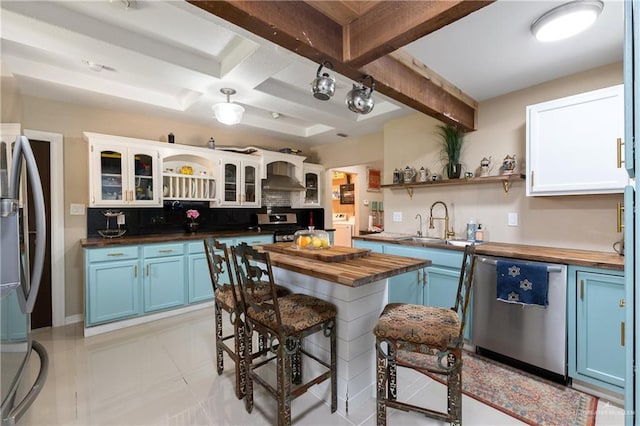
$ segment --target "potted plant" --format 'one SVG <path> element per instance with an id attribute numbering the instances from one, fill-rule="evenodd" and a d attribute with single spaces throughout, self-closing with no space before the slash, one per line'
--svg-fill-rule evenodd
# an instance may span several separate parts
<path id="1" fill-rule="evenodd" d="M 199 214 L 198 210 L 190 209 L 186 211 L 187 222 L 186 223 L 186 228 L 187 232 L 189 232 L 193 233 L 197 231 L 199 227 L 199 223 L 195 220 L 199 217 Z"/>
<path id="2" fill-rule="evenodd" d="M 461 173 L 460 154 L 464 140 L 464 132 L 455 126 L 442 124 L 437 126 L 438 128 L 438 136 L 440 137 L 442 145 L 442 156 L 443 160 L 446 160 L 446 170 L 449 179 L 459 178 Z"/>

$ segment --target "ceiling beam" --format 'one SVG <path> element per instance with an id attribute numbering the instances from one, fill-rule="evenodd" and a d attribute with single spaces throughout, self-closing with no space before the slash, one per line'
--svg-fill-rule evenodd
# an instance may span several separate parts
<path id="1" fill-rule="evenodd" d="M 418 66 L 413 66 L 397 55 L 389 55 L 387 43 L 392 43 L 394 50 L 404 39 L 413 41 L 417 34 L 426 30 L 411 20 L 408 24 L 400 20 L 387 16 L 398 27 L 393 32 L 386 31 L 383 39 L 376 38 L 374 42 L 358 49 L 363 53 L 360 58 L 374 58 L 370 62 L 357 65 L 348 62 L 345 57 L 353 56 L 350 51 L 351 27 L 341 25 L 304 1 L 211 1 L 187 0 L 192 4 L 274 43 L 301 55 L 317 63 L 327 60 L 332 62 L 336 72 L 356 81 L 364 74 L 369 74 L 376 80 L 376 90 L 406 105 L 446 123 L 455 125 L 466 131 L 476 130 L 477 126 L 477 103 L 452 85 L 440 77 L 434 78 Z M 431 17 L 431 26 L 441 27 L 443 22 L 450 23 L 455 15 L 461 17 L 480 7 L 465 5 L 479 3 L 484 6 L 490 2 L 472 0 L 463 2 L 434 0 L 415 2 L 382 2 L 367 11 L 366 15 L 386 3 L 446 4 L 451 7 L 442 9 L 439 5 L 426 7 L 433 14 L 435 10 L 445 14 L 443 18 Z M 393 13 L 393 5 L 384 7 L 388 13 Z M 409 5 L 403 10 L 405 15 L 413 6 Z M 458 11 L 446 14 L 451 8 Z"/>
<path id="2" fill-rule="evenodd" d="M 345 42 L 349 45 L 345 48 L 349 55 L 344 58 L 346 62 L 357 68 L 384 56 L 410 43 L 460 19 L 492 3 L 494 0 L 486 1 L 482 0 L 465 1 L 382 1 L 347 25 L 349 37 Z"/>

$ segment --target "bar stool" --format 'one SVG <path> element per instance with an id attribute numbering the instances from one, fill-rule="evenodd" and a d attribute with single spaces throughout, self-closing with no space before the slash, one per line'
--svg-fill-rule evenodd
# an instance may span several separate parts
<path id="1" fill-rule="evenodd" d="M 269 253 L 258 251 L 244 243 L 232 248 L 233 258 L 236 263 L 247 327 L 246 346 L 249 350 L 251 346 L 251 330 L 266 334 L 269 340 L 269 349 L 276 355 L 257 363 L 252 360 L 247 365 L 247 381 L 245 403 L 247 411 L 251 412 L 253 408 L 253 382 L 260 384 L 278 401 L 277 424 L 281 426 L 291 424 L 291 401 L 304 393 L 312 386 L 330 378 L 331 398 L 331 414 L 337 410 L 337 403 L 336 307 L 332 304 L 312 296 L 301 294 L 291 294 L 281 297 L 275 297 L 275 285 Z M 330 361 L 326 362 L 303 349 L 303 341 L 305 337 L 321 331 L 330 339 Z M 302 355 L 312 359 L 321 365 L 324 372 L 302 383 Z M 277 364 L 277 383 L 275 388 L 255 371 L 274 358 Z M 272 287 L 272 297 L 267 299 L 258 290 L 263 284 Z M 298 385 L 292 388 L 292 383 Z"/>
<path id="2" fill-rule="evenodd" d="M 430 417 L 456 425 L 462 425 L 462 350 L 464 342 L 463 334 L 475 266 L 475 245 L 467 245 L 464 252 L 455 305 L 451 308 L 446 308 L 400 303 L 391 303 L 386 305 L 373 331 L 376 337 L 377 379 L 377 426 L 386 425 L 386 407 L 418 412 Z M 447 383 L 447 413 L 441 412 L 403 402 L 397 401 L 397 366 L 445 375 Z"/>
<path id="3" fill-rule="evenodd" d="M 245 353 L 251 353 L 251 349 L 245 350 L 245 327 L 242 316 L 240 289 L 234 284 L 235 275 L 232 270 L 229 258 L 229 251 L 226 245 L 212 238 L 208 238 L 203 241 L 214 293 L 216 344 L 216 357 L 217 371 L 220 376 L 224 371 L 223 352 L 224 350 L 235 363 L 235 391 L 237 399 L 243 399 L 245 392 L 246 380 Z M 233 334 L 223 336 L 222 317 L 222 311 L 228 312 L 230 320 L 234 330 Z M 264 336 L 260 336 L 258 351 L 250 356 L 254 357 L 266 353 L 266 342 Z M 271 287 L 263 286 L 255 291 L 271 298 Z M 288 289 L 276 285 L 276 295 L 280 296 L 290 293 Z M 233 347 L 227 345 L 226 340 L 234 339 Z M 229 282 L 225 284 L 225 276 Z"/>

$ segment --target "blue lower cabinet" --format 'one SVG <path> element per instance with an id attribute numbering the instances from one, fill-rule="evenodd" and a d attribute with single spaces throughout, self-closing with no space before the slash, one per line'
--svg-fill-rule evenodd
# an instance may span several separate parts
<path id="1" fill-rule="evenodd" d="M 140 279 L 139 262 L 136 256 L 136 260 L 108 261 L 89 264 L 87 271 L 86 322 L 88 326 L 136 316 L 141 313 L 140 300 Z"/>
<path id="2" fill-rule="evenodd" d="M 572 377 L 619 392 L 624 389 L 625 365 L 625 346 L 633 342 L 625 342 L 625 297 L 624 276 L 621 272 L 579 267 L 569 267 L 569 304 L 569 373 Z"/>
<path id="3" fill-rule="evenodd" d="M 244 242 L 251 246 L 258 245 L 272 244 L 274 242 L 274 238 L 272 234 L 263 234 L 259 235 L 256 235 L 248 237 L 238 237 L 233 240 L 235 244 L 239 244 Z M 220 239 L 220 241 L 225 242 L 225 239 Z M 231 244 L 228 241 L 227 244 Z"/>
<path id="4" fill-rule="evenodd" d="M 353 240 L 353 247 L 356 248 L 368 249 L 375 253 L 384 253 L 384 249 L 385 245 L 383 243 L 379 243 L 370 241 L 358 240 Z"/>
<path id="5" fill-rule="evenodd" d="M 144 259 L 144 276 L 143 283 L 144 305 L 144 312 L 151 312 L 185 305 L 184 255 L 178 256 L 171 256 L 148 259 Z"/>
<path id="6" fill-rule="evenodd" d="M 199 240 L 198 242 L 187 243 L 188 249 L 188 303 L 194 303 L 211 300 L 213 299 L 213 288 L 203 243 Z"/>

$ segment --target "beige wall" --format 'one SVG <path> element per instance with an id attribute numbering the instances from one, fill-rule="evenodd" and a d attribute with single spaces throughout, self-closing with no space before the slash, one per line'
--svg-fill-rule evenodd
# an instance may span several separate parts
<path id="1" fill-rule="evenodd" d="M 448 204 L 456 237 L 463 238 L 467 220 L 471 218 L 483 224 L 486 239 L 493 241 L 600 250 L 612 252 L 611 244 L 622 237 L 616 230 L 616 202 L 622 201 L 622 194 L 591 196 L 526 197 L 524 182 L 516 182 L 507 194 L 500 185 L 441 186 L 433 188 L 417 188 L 412 200 L 405 190 L 385 190 L 385 229 L 389 231 L 414 233 L 418 227 L 417 212 L 426 218 L 433 202 L 440 199 Z M 493 174 L 498 174 L 498 168 L 506 154 L 515 154 L 521 171 L 525 171 L 525 109 L 527 105 L 622 83 L 622 64 L 614 64 L 535 86 L 479 103 L 478 131 L 468 134 L 461 156 L 462 162 L 467 169 L 475 172 L 483 156 L 493 157 Z M 440 173 L 442 169 L 437 138 L 434 134 L 434 127 L 439 122 L 420 113 L 387 123 L 384 130 L 384 183 L 391 183 L 393 169 L 408 166 L 417 167 L 425 166 Z M 507 227 L 507 216 L 509 212 L 519 213 L 519 227 Z M 403 222 L 392 222 L 392 211 L 402 212 Z M 441 207 L 436 207 L 436 215 L 442 216 Z M 444 231 L 440 228 L 434 231 L 438 237 Z"/>
<path id="2" fill-rule="evenodd" d="M 484 225 L 487 240 L 611 251 L 611 243 L 622 236 L 615 232 L 616 213 L 615 202 L 623 200 L 621 195 L 545 197 L 527 198 L 524 194 L 524 183 L 514 183 L 510 192 L 505 194 L 500 185 L 444 186 L 431 189 L 417 189 L 412 199 L 402 190 L 383 190 L 385 209 L 385 226 L 387 231 L 415 233 L 417 226 L 416 213 L 428 218 L 429 207 L 435 200 L 443 200 L 449 205 L 453 225 L 458 236 L 462 236 L 467 220 L 472 217 Z M 163 141 L 169 132 L 175 133 L 177 143 L 204 146 L 210 137 L 214 137 L 219 145 L 254 145 L 273 148 L 291 146 L 275 139 L 262 138 L 247 134 L 239 127 L 231 129 L 212 126 L 203 126 L 137 114 L 67 104 L 30 97 L 19 97 L 14 79 L 2 78 L 2 122 L 21 122 L 22 128 L 60 133 L 64 135 L 66 317 L 83 313 L 83 261 L 79 239 L 86 237 L 86 216 L 68 216 L 69 203 L 88 203 L 88 185 L 87 144 L 82 138 L 82 132 L 87 131 Z M 622 82 L 622 65 L 614 64 L 574 76 L 557 80 L 483 102 L 479 106 L 479 130 L 469 135 L 461 159 L 470 170 L 476 169 L 482 156 L 493 156 L 495 168 L 506 154 L 516 154 L 519 161 L 523 161 L 525 141 L 525 105 L 616 84 Z M 350 138 L 335 144 L 315 147 L 308 153 L 311 160 L 324 165 L 326 170 L 358 166 L 358 175 L 369 166 L 383 168 L 383 183 L 390 183 L 393 168 L 409 165 L 418 168 L 424 166 L 441 173 L 440 156 L 433 130 L 438 122 L 422 114 L 416 114 L 387 123 L 383 132 L 365 137 Z M 519 212 L 520 227 L 506 227 L 507 212 Z M 361 213 L 367 211 L 362 204 L 363 198 L 374 199 L 374 193 L 359 193 Z M 403 212 L 403 220 L 399 223 L 391 221 L 393 211 Z M 326 190 L 324 205 L 331 206 L 330 192 Z M 326 187 L 330 188 L 330 173 L 326 173 Z M 330 209 L 326 208 L 326 221 L 330 224 Z M 359 221 L 364 221 L 364 215 L 359 214 Z"/>

